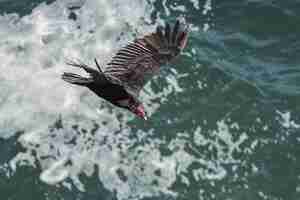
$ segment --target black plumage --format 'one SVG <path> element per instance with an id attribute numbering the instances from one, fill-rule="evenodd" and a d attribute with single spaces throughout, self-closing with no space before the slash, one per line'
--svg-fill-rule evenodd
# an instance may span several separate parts
<path id="1" fill-rule="evenodd" d="M 88 87 L 88 88 L 101 97 L 115 105 L 129 110 L 142 118 L 146 119 L 146 114 L 143 105 L 138 99 L 140 91 L 149 79 L 158 72 L 161 65 L 170 61 L 178 55 L 186 45 L 188 36 L 188 28 L 181 25 L 178 19 L 172 29 L 168 23 L 166 24 L 165 28 L 158 26 L 156 32 L 149 34 L 130 43 L 126 46 L 120 49 L 107 65 L 104 72 L 95 58 L 95 61 L 98 71 L 82 63 L 69 62 L 68 64 L 76 67 L 80 67 L 91 75 L 88 77 L 83 77 L 79 75 L 65 72 L 62 76 L 62 79 L 70 83 Z"/>

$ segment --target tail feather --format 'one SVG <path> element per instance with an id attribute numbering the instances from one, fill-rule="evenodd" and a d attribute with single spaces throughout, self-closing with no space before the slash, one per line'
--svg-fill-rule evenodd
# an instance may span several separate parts
<path id="1" fill-rule="evenodd" d="M 67 82 L 73 84 L 79 85 L 86 86 L 94 81 L 92 80 L 94 79 L 83 77 L 82 76 L 72 73 L 70 73 L 64 72 L 62 76 L 62 79 Z"/>

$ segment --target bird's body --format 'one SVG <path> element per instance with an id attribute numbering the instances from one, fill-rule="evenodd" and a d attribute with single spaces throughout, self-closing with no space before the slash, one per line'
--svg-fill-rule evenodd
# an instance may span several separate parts
<path id="1" fill-rule="evenodd" d="M 91 75 L 89 76 L 91 77 L 83 77 L 79 75 L 65 72 L 62 77 L 62 79 L 70 83 L 78 85 L 85 86 L 95 93 L 95 94 L 104 99 L 114 104 L 114 105 L 119 106 L 117 102 L 127 99 L 133 98 L 124 88 L 122 85 L 117 84 L 113 83 L 106 78 L 104 73 L 101 71 L 97 71 L 84 64 L 80 64 L 72 62 L 70 62 L 67 64 L 74 66 L 82 68 Z M 96 60 L 97 66 L 99 66 Z"/>
<path id="2" fill-rule="evenodd" d="M 121 86 L 116 84 L 110 83 L 108 82 L 104 84 L 98 82 L 94 82 L 87 86 L 90 90 L 91 90 L 96 94 L 101 97 L 110 102 L 115 102 L 119 100 L 126 99 L 130 97 L 129 93 Z"/>
<path id="3" fill-rule="evenodd" d="M 178 55 L 185 46 L 187 41 L 187 29 L 181 30 L 179 21 L 177 21 L 172 31 L 171 30 L 169 24 L 166 25 L 164 33 L 159 26 L 155 32 L 138 39 L 124 47 L 120 49 L 108 64 L 104 72 L 95 59 L 96 66 L 98 67 L 98 71 L 84 64 L 70 62 L 69 65 L 82 68 L 89 73 L 90 77 L 83 77 L 79 75 L 71 73 L 65 73 L 62 75 L 62 79 L 70 83 L 87 87 L 99 96 L 115 105 L 129 110 L 142 118 L 146 119 L 146 116 L 143 105 L 138 100 L 139 93 L 145 84 L 154 74 L 158 73 L 161 65 L 166 63 Z"/>

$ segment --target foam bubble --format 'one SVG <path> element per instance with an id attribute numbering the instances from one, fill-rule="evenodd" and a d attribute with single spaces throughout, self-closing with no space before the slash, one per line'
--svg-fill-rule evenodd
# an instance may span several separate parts
<path id="1" fill-rule="evenodd" d="M 202 12 L 203 15 L 206 15 L 211 9 L 212 11 L 212 7 L 211 0 L 206 0 L 205 5 L 204 3 L 204 8 Z"/>
<path id="2" fill-rule="evenodd" d="M 276 111 L 277 113 L 280 117 L 280 122 L 282 126 L 282 127 L 287 128 L 296 128 L 296 129 L 300 128 L 300 124 L 295 123 L 295 121 L 291 119 L 291 113 L 289 111 L 283 112 L 282 112 L 278 110 Z"/>
<path id="3" fill-rule="evenodd" d="M 69 172 L 67 168 L 64 166 L 67 160 L 66 159 L 62 159 L 62 160 L 57 161 L 54 163 L 47 169 L 42 172 L 40 176 L 40 179 L 45 182 L 52 185 L 56 184 L 62 181 L 69 176 Z"/>
<path id="4" fill-rule="evenodd" d="M 198 0 L 190 0 L 193 4 L 193 5 L 198 11 L 200 9 L 199 2 Z"/>

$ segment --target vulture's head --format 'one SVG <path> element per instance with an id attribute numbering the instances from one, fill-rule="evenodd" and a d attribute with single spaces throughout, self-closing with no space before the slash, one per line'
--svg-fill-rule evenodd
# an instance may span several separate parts
<path id="1" fill-rule="evenodd" d="M 116 103 L 118 106 L 126 109 L 130 111 L 139 117 L 145 120 L 147 120 L 147 115 L 144 108 L 143 104 L 135 98 L 131 96 L 125 99 L 118 100 Z"/>

